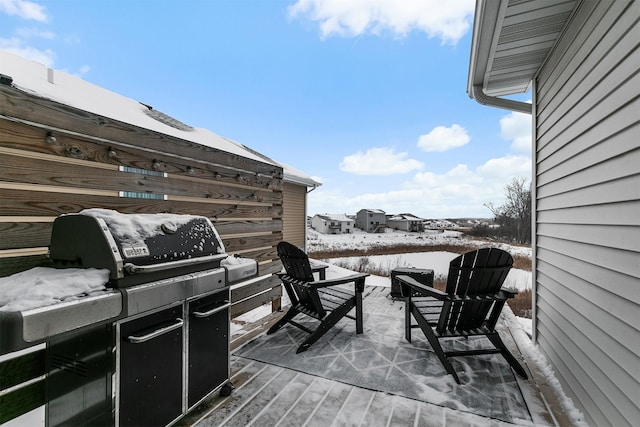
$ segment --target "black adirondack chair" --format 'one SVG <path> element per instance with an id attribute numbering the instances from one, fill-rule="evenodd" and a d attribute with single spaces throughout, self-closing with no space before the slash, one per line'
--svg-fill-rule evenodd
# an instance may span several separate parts
<path id="1" fill-rule="evenodd" d="M 359 273 L 333 279 L 319 280 L 314 280 L 312 269 L 307 256 L 302 250 L 291 244 L 283 241 L 278 244 L 277 249 L 278 254 L 285 268 L 285 272 L 278 274 L 285 288 L 291 302 L 291 306 L 284 316 L 268 330 L 267 334 L 272 334 L 288 323 L 292 324 L 310 334 L 298 347 L 296 353 L 305 351 L 344 316 L 355 320 L 357 334 L 361 334 L 363 330 L 362 295 L 367 274 Z M 319 321 L 315 331 L 293 320 L 299 314 L 309 316 Z M 354 282 L 354 290 L 335 286 Z M 355 317 L 347 315 L 355 306 Z"/>
<path id="2" fill-rule="evenodd" d="M 451 261 L 445 293 L 424 285 L 407 275 L 396 276 L 400 283 L 405 301 L 405 338 L 411 343 L 411 329 L 419 327 L 423 332 L 448 373 L 460 384 L 459 378 L 448 359 L 450 357 L 500 353 L 508 362 L 514 371 L 523 378 L 527 378 L 526 372 L 506 347 L 495 328 L 498 318 L 507 299 L 515 297 L 516 292 L 500 288 L 513 264 L 513 259 L 509 253 L 495 248 L 486 248 L 463 254 Z M 457 337 L 468 337 L 485 335 L 495 348 L 452 351 L 444 351 L 439 340 Z M 417 321 L 417 325 L 412 324 L 412 316 Z M 423 296 L 416 297 L 415 292 L 420 292 Z"/>

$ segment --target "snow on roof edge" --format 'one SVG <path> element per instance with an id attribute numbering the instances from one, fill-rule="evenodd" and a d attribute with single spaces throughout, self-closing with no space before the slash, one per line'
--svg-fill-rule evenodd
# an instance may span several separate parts
<path id="1" fill-rule="evenodd" d="M 136 126 L 179 138 L 265 163 L 283 167 L 285 181 L 317 188 L 321 184 L 296 169 L 278 162 L 242 144 L 202 128 L 192 128 L 188 130 L 178 129 L 155 119 L 146 113 L 150 108 L 140 102 L 116 93 L 67 73 L 49 68 L 45 65 L 22 57 L 5 50 L 0 50 L 0 74 L 4 74 L 13 78 L 13 86 L 30 94 L 36 96 Z"/>
<path id="2" fill-rule="evenodd" d="M 322 184 L 295 168 L 287 164 L 276 161 L 267 156 L 255 151 L 250 148 L 227 137 L 222 137 L 231 142 L 239 145 L 258 156 L 265 158 L 269 162 L 279 166 L 283 168 L 283 181 L 292 183 L 304 185 L 307 187 L 317 187 L 322 185 Z"/>
<path id="3" fill-rule="evenodd" d="M 287 164 L 282 163 L 278 162 L 279 165 L 283 167 L 284 175 L 284 180 L 291 183 L 304 185 L 308 187 L 312 187 L 315 188 L 320 186 L 323 184 L 321 182 L 317 181 L 295 168 Z"/>
<path id="4" fill-rule="evenodd" d="M 151 109 L 147 105 L 99 86 L 67 73 L 49 68 L 43 64 L 23 58 L 7 51 L 0 50 L 0 73 L 10 76 L 13 80 L 13 86 L 30 94 L 82 110 L 146 129 L 228 152 L 265 163 L 264 159 L 208 130 L 200 128 L 179 129 L 157 120 L 147 113 Z"/>

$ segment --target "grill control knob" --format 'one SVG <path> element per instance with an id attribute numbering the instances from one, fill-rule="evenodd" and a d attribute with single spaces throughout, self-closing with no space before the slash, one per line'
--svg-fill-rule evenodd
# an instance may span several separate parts
<path id="1" fill-rule="evenodd" d="M 177 230 L 177 226 L 173 223 L 163 223 L 161 227 L 164 233 L 169 234 L 174 234 Z"/>

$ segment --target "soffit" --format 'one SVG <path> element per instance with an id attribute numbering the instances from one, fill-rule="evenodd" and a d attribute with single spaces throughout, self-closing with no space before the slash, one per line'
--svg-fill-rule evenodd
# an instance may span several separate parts
<path id="1" fill-rule="evenodd" d="M 481 85 L 486 95 L 499 96 L 527 92 L 533 78 L 542 65 L 564 30 L 580 0 L 477 0 L 472 47 L 468 90 L 470 94 L 472 86 Z"/>

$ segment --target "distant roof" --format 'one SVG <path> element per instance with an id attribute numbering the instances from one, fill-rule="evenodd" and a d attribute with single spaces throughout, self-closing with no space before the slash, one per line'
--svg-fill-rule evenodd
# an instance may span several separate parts
<path id="1" fill-rule="evenodd" d="M 157 110 L 150 106 L 118 94 L 69 74 L 49 68 L 40 63 L 26 59 L 8 52 L 0 50 L 0 73 L 12 78 L 14 87 L 34 96 L 44 98 L 85 111 L 96 114 L 136 126 L 182 139 L 262 162 L 283 167 L 285 181 L 315 187 L 321 184 L 298 170 L 278 162 L 228 138 L 220 136 L 206 129 L 192 127 Z"/>
<path id="2" fill-rule="evenodd" d="M 390 220 L 399 220 L 418 221 L 423 221 L 425 220 L 421 218 L 411 214 L 406 213 L 394 215 L 388 218 Z"/>
<path id="3" fill-rule="evenodd" d="M 317 214 L 315 215 L 323 219 L 331 221 L 350 222 L 354 222 L 354 220 L 350 218 L 343 214 Z"/>
<path id="4" fill-rule="evenodd" d="M 374 213 L 384 214 L 386 213 L 382 210 L 378 209 L 369 209 L 365 208 L 360 210 L 363 211 Z"/>

